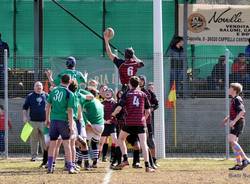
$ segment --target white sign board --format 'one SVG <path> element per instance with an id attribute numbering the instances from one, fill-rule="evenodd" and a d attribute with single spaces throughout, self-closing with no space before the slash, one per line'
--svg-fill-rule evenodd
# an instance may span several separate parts
<path id="1" fill-rule="evenodd" d="M 250 5 L 222 5 L 194 4 L 188 6 L 188 42 L 191 44 L 216 45 L 239 45 L 243 46 L 248 45 L 248 40 L 250 37 Z M 183 5 L 179 5 L 179 35 L 182 36 L 183 34 Z"/>

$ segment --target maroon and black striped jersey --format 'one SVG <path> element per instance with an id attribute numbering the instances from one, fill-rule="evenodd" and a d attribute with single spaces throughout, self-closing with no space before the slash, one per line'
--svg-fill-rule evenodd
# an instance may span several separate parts
<path id="1" fill-rule="evenodd" d="M 145 93 L 140 90 L 134 89 L 132 89 L 123 95 L 121 100 L 119 103 L 120 106 L 124 108 L 126 114 L 125 123 L 128 126 L 144 126 L 146 125 L 145 114 L 145 109 L 149 109 L 150 108 L 150 104 L 147 97 Z"/>
<path id="2" fill-rule="evenodd" d="M 123 59 L 114 58 L 114 62 L 117 67 L 119 71 L 119 74 L 122 85 L 128 84 L 131 77 L 136 75 L 137 73 L 138 68 L 140 68 L 144 66 L 145 65 L 141 62 L 137 62 L 137 61 L 132 59 L 130 60 L 121 60 Z"/>
<path id="3" fill-rule="evenodd" d="M 111 123 L 115 123 L 115 121 L 112 117 L 112 114 L 115 109 L 116 105 L 116 101 L 113 99 L 109 99 L 111 100 L 104 100 L 102 103 L 104 107 L 104 117 L 105 121 L 111 120 Z"/>
<path id="4" fill-rule="evenodd" d="M 239 96 L 235 96 L 237 97 L 232 98 L 230 108 L 230 120 L 234 120 L 241 111 L 245 111 L 245 109 L 242 98 Z"/>

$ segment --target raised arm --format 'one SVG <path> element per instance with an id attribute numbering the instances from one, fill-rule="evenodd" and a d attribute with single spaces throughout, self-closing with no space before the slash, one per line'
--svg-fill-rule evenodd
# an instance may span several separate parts
<path id="1" fill-rule="evenodd" d="M 45 73 L 51 85 L 51 86 L 55 86 L 55 85 L 52 75 L 53 75 L 51 70 L 47 70 Z"/>
<path id="2" fill-rule="evenodd" d="M 109 42 L 110 38 L 104 33 L 104 38 L 105 44 L 106 52 L 111 61 L 114 61 L 114 58 L 118 57 L 113 53 L 109 44 Z"/>

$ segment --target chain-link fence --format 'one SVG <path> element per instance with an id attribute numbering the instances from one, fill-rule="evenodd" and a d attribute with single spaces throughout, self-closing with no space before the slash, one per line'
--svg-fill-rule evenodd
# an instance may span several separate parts
<path id="1" fill-rule="evenodd" d="M 226 113 L 225 102 L 226 104 L 225 87 L 226 58 L 223 54 L 215 58 L 209 57 L 199 57 L 195 58 L 191 57 L 187 58 L 188 68 L 185 69 L 176 67 L 173 63 L 181 58 L 164 57 L 164 93 L 167 101 L 170 87 L 175 80 L 176 84 L 176 93 L 177 97 L 176 114 L 176 121 L 174 118 L 174 109 L 165 109 L 165 116 L 166 150 L 167 155 L 173 155 L 177 153 L 197 153 L 201 154 L 208 153 L 217 153 L 224 154 L 226 149 L 225 127 L 221 123 Z M 26 66 L 26 63 L 32 63 L 35 57 L 19 57 L 17 60 L 23 69 L 13 69 L 9 68 L 8 75 L 9 117 L 11 124 L 11 128 L 8 135 L 8 151 L 10 155 L 15 154 L 21 155 L 30 153 L 30 146 L 29 142 L 25 143 L 21 141 L 20 134 L 23 126 L 22 117 L 22 108 L 25 98 L 33 89 L 35 78 L 33 66 Z M 95 79 L 101 84 L 106 84 L 112 88 L 115 88 L 115 69 L 113 63 L 104 57 L 99 57 L 93 58 L 81 56 L 76 56 L 77 60 L 77 70 L 90 73 L 88 79 Z M 249 68 L 248 59 L 239 54 L 240 57 L 234 58 L 230 58 L 230 72 L 229 76 L 230 82 L 241 82 L 244 86 L 244 98 L 247 111 L 250 109 L 250 103 L 248 99 L 249 89 L 248 82 Z M 48 84 L 44 71 L 48 69 L 52 70 L 55 76 L 65 68 L 65 57 L 44 57 L 50 64 L 41 70 L 42 75 L 41 80 L 47 90 Z M 149 82 L 153 81 L 153 62 L 152 58 L 141 58 L 145 63 L 145 67 L 139 70 L 139 74 L 145 74 Z M 250 130 L 247 123 L 241 141 L 244 148 L 249 143 L 248 134 Z M 243 62 L 246 67 L 244 71 L 236 71 L 237 67 L 235 67 Z M 240 73 L 242 81 L 237 78 Z M 2 98 L 0 104 L 5 104 Z M 248 112 L 245 119 L 249 119 Z M 186 78 L 183 76 L 186 71 Z M 3 138 L 0 143 L 3 144 Z M 239 68 L 243 70 L 243 66 Z"/>

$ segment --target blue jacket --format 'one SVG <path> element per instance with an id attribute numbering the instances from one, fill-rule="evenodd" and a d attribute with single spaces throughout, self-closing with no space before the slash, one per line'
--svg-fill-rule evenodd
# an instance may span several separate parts
<path id="1" fill-rule="evenodd" d="M 30 120 L 33 121 L 45 121 L 46 117 L 45 107 L 46 105 L 47 94 L 43 93 L 42 94 L 38 94 L 34 92 L 31 92 L 26 98 L 25 102 L 23 106 L 23 110 L 30 110 Z"/>
<path id="2" fill-rule="evenodd" d="M 245 55 L 249 61 L 250 57 L 250 43 L 245 49 Z"/>

